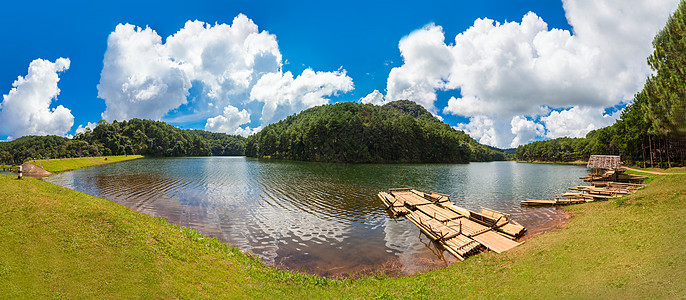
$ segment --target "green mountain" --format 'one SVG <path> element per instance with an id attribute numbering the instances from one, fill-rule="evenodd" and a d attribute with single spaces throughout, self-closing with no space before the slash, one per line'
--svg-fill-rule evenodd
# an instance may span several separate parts
<path id="1" fill-rule="evenodd" d="M 306 161 L 359 163 L 407 163 L 430 162 L 461 163 L 472 161 L 488 161 L 505 159 L 503 154 L 480 144 L 463 132 L 456 130 L 439 120 L 421 106 L 406 100 L 392 102 L 382 106 L 349 102 L 345 102 L 311 108 L 266 127 L 259 132 L 248 137 L 246 142 L 245 155 L 251 157 L 266 157 Z"/>
<path id="2" fill-rule="evenodd" d="M 136 154 L 152 156 L 219 156 L 242 155 L 245 142 L 245 137 L 210 132 L 199 130 L 183 130 L 163 122 L 137 119 L 132 119 L 127 121 L 109 123 L 102 121 L 92 130 L 77 134 L 73 139 L 56 136 L 25 136 L 9 142 L 0 142 L 0 162 L 12 164 L 20 163 L 29 158 L 35 159 L 111 155 Z"/>

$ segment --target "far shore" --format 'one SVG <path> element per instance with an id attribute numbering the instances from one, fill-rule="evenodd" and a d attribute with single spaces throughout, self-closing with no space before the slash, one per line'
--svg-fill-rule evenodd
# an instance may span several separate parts
<path id="1" fill-rule="evenodd" d="M 567 162 L 559 161 L 555 162 L 549 161 L 542 161 L 536 160 L 532 161 L 516 160 L 516 162 L 521 163 L 529 163 L 548 164 L 554 164 L 573 165 L 587 165 L 588 161 L 579 160 Z"/>
<path id="2" fill-rule="evenodd" d="M 69 158 L 48 159 L 34 160 L 29 160 L 28 162 L 50 173 L 56 173 L 74 170 L 97 165 L 107 164 L 130 160 L 141 158 L 144 156 L 140 155 L 119 155 L 117 156 L 105 156 L 91 157 Z"/>

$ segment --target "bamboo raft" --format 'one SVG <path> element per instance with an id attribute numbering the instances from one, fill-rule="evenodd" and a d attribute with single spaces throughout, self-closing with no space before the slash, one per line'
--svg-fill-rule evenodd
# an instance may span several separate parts
<path id="1" fill-rule="evenodd" d="M 404 216 L 419 228 L 422 232 L 445 248 L 449 252 L 461 260 L 479 252 L 483 247 L 498 253 L 508 250 L 521 244 L 514 240 L 524 234 L 526 228 L 511 220 L 510 215 L 484 208 L 478 213 L 456 206 L 451 202 L 448 195 L 433 192 L 425 193 L 409 188 L 402 189 L 391 189 L 387 192 L 379 192 L 378 196 L 390 212 L 397 216 Z"/>
<path id="2" fill-rule="evenodd" d="M 629 194 L 633 193 L 645 187 L 645 184 L 638 184 L 614 182 L 594 182 L 594 185 L 590 186 L 579 186 L 568 188 L 572 190 L 580 191 L 577 193 L 569 193 L 557 194 L 553 200 L 547 200 L 525 199 L 521 201 L 521 205 L 530 206 L 543 206 L 566 205 L 608 200 L 608 199 L 620 197 Z"/>

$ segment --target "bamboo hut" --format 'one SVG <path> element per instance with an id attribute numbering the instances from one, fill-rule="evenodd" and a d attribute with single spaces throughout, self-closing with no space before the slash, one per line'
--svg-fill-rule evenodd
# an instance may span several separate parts
<path id="1" fill-rule="evenodd" d="M 612 155 L 591 155 L 587 164 L 587 168 L 595 169 L 614 170 L 620 169 L 621 165 L 620 156 Z"/>

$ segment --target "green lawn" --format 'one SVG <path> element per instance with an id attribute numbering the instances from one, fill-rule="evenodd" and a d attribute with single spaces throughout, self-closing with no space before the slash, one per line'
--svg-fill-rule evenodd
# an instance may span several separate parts
<path id="1" fill-rule="evenodd" d="M 68 298 L 100 297 L 117 298 L 269 298 L 273 299 L 342 298 L 388 299 L 407 298 L 645 298 L 679 298 L 686 295 L 686 229 L 686 175 L 656 176 L 649 186 L 633 195 L 611 201 L 572 206 L 566 210 L 573 216 L 566 227 L 529 239 L 521 246 L 502 254 L 484 253 L 444 269 L 418 275 L 399 278 L 369 277 L 353 280 L 334 280 L 277 270 L 266 266 L 236 249 L 187 229 L 172 225 L 161 219 L 134 212 L 120 205 L 31 178 L 21 180 L 5 175 L 0 178 L 0 294 L 5 298 L 63 297 Z"/>
<path id="2" fill-rule="evenodd" d="M 140 158 L 144 156 L 138 155 L 130 155 L 126 156 L 110 156 L 94 157 L 72 158 L 28 161 L 52 173 L 68 171 L 91 166 L 123 161 Z"/>

